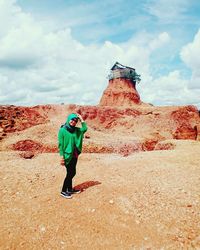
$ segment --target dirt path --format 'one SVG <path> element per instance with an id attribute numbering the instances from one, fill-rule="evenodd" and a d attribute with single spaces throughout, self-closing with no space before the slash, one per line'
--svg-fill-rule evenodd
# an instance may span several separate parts
<path id="1" fill-rule="evenodd" d="M 158 151 L 138 153 L 124 158 L 118 155 L 88 154 L 83 154 L 79 160 L 75 182 L 84 191 L 80 194 L 74 195 L 72 200 L 63 199 L 59 194 L 66 170 L 59 165 L 59 156 L 55 154 L 41 154 L 30 160 L 26 160 L 19 157 L 18 152 L 0 152 L 1 161 L 0 172 L 1 181 L 0 186 L 1 194 L 0 223 L 0 249 L 139 249 L 200 249 L 200 143 L 188 143 L 181 148 L 171 151 Z"/>

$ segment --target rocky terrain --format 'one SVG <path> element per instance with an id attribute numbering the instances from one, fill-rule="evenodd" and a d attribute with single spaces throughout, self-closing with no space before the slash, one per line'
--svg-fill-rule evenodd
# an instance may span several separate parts
<path id="1" fill-rule="evenodd" d="M 33 107 L 18 107 L 11 105 L 0 106 L 0 151 L 1 159 L 0 172 L 1 182 L 0 187 L 2 195 L 1 200 L 1 223 L 0 230 L 1 236 L 0 243 L 1 249 L 130 249 L 200 249 L 200 198 L 199 194 L 200 186 L 200 119 L 198 109 L 194 106 L 178 106 L 158 107 L 142 102 L 138 92 L 128 79 L 116 79 L 110 80 L 98 106 L 63 105 L 40 105 Z M 66 200 L 58 195 L 65 175 L 65 169 L 59 165 L 59 156 L 57 152 L 57 133 L 60 125 L 64 123 L 69 112 L 77 112 L 81 114 L 88 124 L 89 129 L 85 135 L 83 152 L 79 160 L 75 184 L 82 190 L 81 194 L 74 196 L 72 200 Z"/>

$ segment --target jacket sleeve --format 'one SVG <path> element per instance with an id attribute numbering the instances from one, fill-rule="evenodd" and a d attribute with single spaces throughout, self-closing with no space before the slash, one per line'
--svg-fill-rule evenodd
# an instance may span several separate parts
<path id="1" fill-rule="evenodd" d="M 88 128 L 86 122 L 83 122 L 81 123 L 82 127 L 80 129 L 81 132 L 84 133 L 86 132 Z"/>
<path id="2" fill-rule="evenodd" d="M 64 142 L 64 138 L 62 129 L 60 129 L 58 135 L 58 145 L 60 156 L 64 156 L 64 150 L 63 152 L 64 144 L 63 146 Z"/>

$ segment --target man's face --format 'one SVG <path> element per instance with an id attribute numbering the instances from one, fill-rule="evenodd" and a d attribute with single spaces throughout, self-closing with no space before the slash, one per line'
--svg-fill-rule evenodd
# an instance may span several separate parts
<path id="1" fill-rule="evenodd" d="M 78 121 L 78 119 L 76 118 L 74 118 L 69 121 L 69 125 L 73 127 L 76 126 L 76 125 Z"/>

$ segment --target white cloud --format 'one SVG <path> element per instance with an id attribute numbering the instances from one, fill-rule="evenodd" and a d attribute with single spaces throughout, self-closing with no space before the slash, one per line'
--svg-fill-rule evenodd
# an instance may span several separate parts
<path id="1" fill-rule="evenodd" d="M 192 82 L 193 80 L 188 78 L 188 79 L 185 78 L 181 71 L 177 70 L 174 71 L 170 72 L 169 74 L 153 80 L 151 82 L 147 82 L 146 81 L 144 85 L 139 85 L 138 88 L 139 92 L 141 95 L 143 101 L 157 105 L 195 105 L 200 108 L 200 102 L 199 98 L 200 94 L 200 86 L 198 81 L 198 87 L 197 85 L 197 79 L 194 80 L 196 80 L 195 84 L 195 89 L 194 89 L 190 86 L 193 86 Z"/>
<path id="2" fill-rule="evenodd" d="M 191 70 L 192 74 L 191 78 L 186 76 L 185 72 L 179 70 L 175 70 L 166 75 L 164 75 L 149 82 L 144 82 L 144 85 L 139 85 L 138 89 L 141 94 L 143 100 L 147 102 L 156 104 L 157 105 L 183 105 L 194 104 L 200 108 L 200 102 L 199 98 L 200 94 L 200 61 L 199 57 L 200 51 L 200 29 L 195 36 L 192 42 L 184 46 L 181 50 L 180 56 L 183 61 Z M 166 35 L 166 42 L 168 39 Z M 152 42 L 155 44 L 157 42 Z"/>
<path id="3" fill-rule="evenodd" d="M 158 38 L 152 40 L 149 45 L 150 49 L 153 50 L 157 49 L 170 42 L 170 37 L 168 33 L 166 32 L 162 32 L 164 33 L 159 34 Z"/>
<path id="4" fill-rule="evenodd" d="M 183 48 L 181 52 L 181 57 L 182 59 L 185 63 L 192 71 L 192 76 L 191 80 L 190 85 L 189 87 L 194 88 L 200 88 L 200 48 L 200 29 L 195 36 L 193 41 L 185 46 Z"/>
<path id="5" fill-rule="evenodd" d="M 145 98 L 146 102 L 153 103 L 157 105 L 162 102 L 162 105 L 174 105 L 177 103 L 184 104 L 185 101 L 185 105 L 187 101 L 187 99 L 180 103 L 183 94 L 187 86 L 187 81 L 181 77 L 181 75 L 179 71 L 174 71 L 169 73 L 169 74 L 153 80 L 151 82 L 147 83 L 149 86 L 139 86 L 140 91 L 142 96 Z"/>
<path id="6" fill-rule="evenodd" d="M 192 70 L 194 75 L 200 77 L 200 41 L 200 29 L 195 36 L 193 41 L 185 46 L 183 48 L 181 52 L 181 57 L 182 59 L 188 67 Z"/>
<path id="7" fill-rule="evenodd" d="M 47 29 L 41 22 L 37 21 L 29 14 L 23 12 L 15 3 L 15 1 L 6 1 L 0 0 L 0 15 L 6 28 L 0 34 L 0 104 L 33 105 L 43 103 L 63 103 L 90 104 L 97 104 L 108 82 L 107 76 L 110 68 L 117 61 L 123 64 L 136 68 L 137 73 L 142 74 L 142 81 L 138 88 L 143 100 L 144 101 L 162 105 L 165 104 L 186 104 L 190 102 L 198 103 L 197 94 L 193 93 L 191 89 L 188 89 L 188 81 L 182 77 L 181 72 L 176 70 L 158 79 L 153 79 L 151 72 L 150 58 L 157 49 L 161 49 L 172 40 L 167 32 L 163 32 L 155 36 L 148 33 L 141 35 L 136 38 L 132 37 L 128 42 L 122 44 L 118 44 L 108 41 L 102 44 L 84 45 L 73 38 L 70 28 L 63 29 L 55 31 Z M 185 47 L 182 52 L 182 58 L 193 71 L 193 76 L 197 81 L 198 59 L 194 51 L 198 50 L 199 35 L 198 33 L 193 42 Z M 191 50 L 193 55 L 191 58 Z M 196 63 L 192 60 L 195 59 Z"/>
<path id="8" fill-rule="evenodd" d="M 167 23 L 173 23 L 173 22 L 182 20 L 184 18 L 184 14 L 186 11 L 190 1 L 186 0 L 152 0 L 147 6 L 147 10 L 148 10 L 150 14 L 156 17 L 160 20 Z"/>

